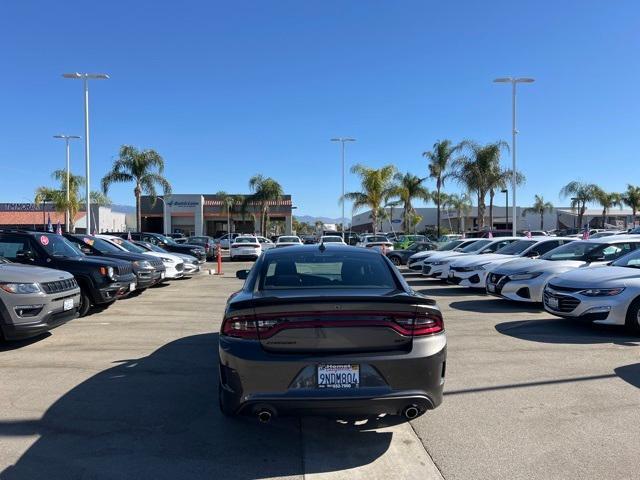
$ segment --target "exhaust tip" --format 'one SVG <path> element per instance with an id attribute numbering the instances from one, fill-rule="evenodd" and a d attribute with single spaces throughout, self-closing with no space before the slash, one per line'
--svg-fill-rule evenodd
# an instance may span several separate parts
<path id="1" fill-rule="evenodd" d="M 260 410 L 257 415 L 258 419 L 261 423 L 269 423 L 272 418 L 273 415 L 271 411 L 267 410 Z"/>
<path id="2" fill-rule="evenodd" d="M 420 411 L 417 406 L 413 405 L 409 405 L 411 406 L 406 407 L 403 412 L 403 415 L 405 418 L 410 420 L 415 418 L 420 415 Z"/>

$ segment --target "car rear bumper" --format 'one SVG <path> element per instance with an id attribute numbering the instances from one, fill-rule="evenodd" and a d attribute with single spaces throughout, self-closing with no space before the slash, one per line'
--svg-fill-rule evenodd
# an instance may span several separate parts
<path id="1" fill-rule="evenodd" d="M 262 409 L 269 409 L 280 415 L 292 414 L 325 415 L 400 414 L 407 406 L 414 405 L 421 411 L 437 407 L 442 401 L 446 360 L 446 338 L 444 333 L 414 341 L 410 351 L 397 351 L 357 354 L 338 354 L 322 355 L 270 353 L 264 350 L 259 342 L 242 340 L 221 336 L 219 349 L 221 390 L 227 404 L 235 413 L 252 414 Z M 361 373 L 360 387 L 335 389 L 317 388 L 317 364 L 359 364 Z"/>

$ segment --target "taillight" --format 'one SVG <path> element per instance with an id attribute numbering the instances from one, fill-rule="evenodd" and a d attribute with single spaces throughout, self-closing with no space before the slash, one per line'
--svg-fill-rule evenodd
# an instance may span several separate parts
<path id="1" fill-rule="evenodd" d="M 259 339 L 259 332 L 264 334 L 275 326 L 279 322 L 276 320 L 258 320 L 252 315 L 231 317 L 224 320 L 221 330 L 223 335 L 247 339 Z"/>
<path id="2" fill-rule="evenodd" d="M 412 317 L 400 318 L 396 318 L 395 322 L 402 326 L 406 333 L 406 335 L 421 336 L 438 333 L 444 330 L 444 324 L 441 316 L 429 314 L 421 314 Z"/>

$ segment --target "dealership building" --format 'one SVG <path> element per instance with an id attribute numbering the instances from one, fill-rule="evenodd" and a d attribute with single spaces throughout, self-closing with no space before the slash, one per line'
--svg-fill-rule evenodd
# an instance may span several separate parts
<path id="1" fill-rule="evenodd" d="M 227 206 L 223 203 L 223 199 L 214 194 L 172 194 L 165 197 L 158 197 L 154 203 L 150 196 L 142 196 L 141 201 L 142 231 L 165 233 L 182 233 L 186 235 L 206 235 L 215 237 L 227 233 Z M 260 217 L 261 205 L 254 202 L 248 202 L 243 213 L 242 205 L 249 195 L 231 195 L 238 200 L 230 210 L 230 232 L 245 233 L 254 233 L 260 231 Z M 283 195 L 281 199 L 268 202 L 268 222 L 274 233 L 291 234 L 292 228 L 292 215 L 293 209 L 291 195 Z"/>

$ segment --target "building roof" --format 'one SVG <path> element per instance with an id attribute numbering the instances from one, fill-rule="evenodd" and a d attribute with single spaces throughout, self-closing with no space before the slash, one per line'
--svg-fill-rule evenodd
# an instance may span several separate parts
<path id="1" fill-rule="evenodd" d="M 623 210 L 616 208 L 610 208 L 607 214 L 607 217 L 624 216 L 630 216 L 633 214 L 631 210 Z M 596 216 L 594 217 L 602 216 L 602 209 L 586 209 L 584 215 L 587 216 Z M 578 209 L 572 209 L 569 208 L 565 209 L 557 209 L 556 211 L 562 214 L 569 215 L 578 216 Z"/>

